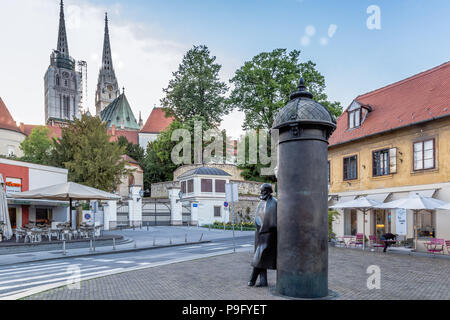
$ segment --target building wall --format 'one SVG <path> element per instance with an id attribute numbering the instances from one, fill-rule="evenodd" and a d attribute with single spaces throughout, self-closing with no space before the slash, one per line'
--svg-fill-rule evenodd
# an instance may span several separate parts
<path id="1" fill-rule="evenodd" d="M 21 144 L 24 139 L 25 141 L 26 136 L 25 134 L 14 131 L 2 129 L 0 129 L 0 155 L 8 156 L 10 151 L 13 150 L 14 155 L 18 156 L 19 157 L 23 156 L 23 152 L 20 149 L 20 144 Z"/>
<path id="2" fill-rule="evenodd" d="M 157 133 L 139 133 L 139 146 L 143 148 L 146 152 L 149 141 L 150 142 L 154 142 L 157 139 L 158 135 Z"/>
<path id="3" fill-rule="evenodd" d="M 330 146 L 329 150 L 330 170 L 331 181 L 329 193 L 332 194 L 342 192 L 383 188 L 437 183 L 450 181 L 450 139 L 450 116 L 446 119 L 436 120 L 372 137 L 370 137 L 357 141 L 335 146 Z M 436 148 L 436 168 L 428 170 L 415 172 L 413 169 L 413 143 L 422 140 L 428 139 L 434 137 Z M 397 173 L 379 177 L 372 177 L 372 151 L 385 148 L 397 148 Z M 345 181 L 343 179 L 343 158 L 352 155 L 357 155 L 358 179 Z"/>

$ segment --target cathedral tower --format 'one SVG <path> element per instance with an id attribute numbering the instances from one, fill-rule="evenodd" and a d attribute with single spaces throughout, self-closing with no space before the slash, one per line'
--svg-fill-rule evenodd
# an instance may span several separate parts
<path id="1" fill-rule="evenodd" d="M 116 78 L 113 66 L 109 33 L 108 22 L 108 18 L 106 13 L 105 16 L 105 26 L 104 39 L 102 61 L 102 65 L 99 72 L 98 82 L 97 87 L 95 101 L 96 111 L 96 115 L 100 116 L 101 111 L 106 107 L 120 95 L 120 91 L 117 79 Z"/>
<path id="2" fill-rule="evenodd" d="M 44 78 L 45 94 L 45 120 L 47 124 L 71 121 L 80 117 L 80 111 L 79 106 L 82 94 L 81 79 L 81 74 L 75 70 L 75 60 L 69 54 L 69 50 L 65 25 L 64 8 L 63 0 L 61 0 L 60 7 L 60 14 L 58 38 L 57 45 L 57 49 L 53 51 L 50 57 L 50 64 Z"/>

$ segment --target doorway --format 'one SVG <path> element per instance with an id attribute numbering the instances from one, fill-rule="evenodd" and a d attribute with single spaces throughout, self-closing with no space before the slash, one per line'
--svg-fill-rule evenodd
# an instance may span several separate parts
<path id="1" fill-rule="evenodd" d="M 11 226 L 12 230 L 13 229 L 17 228 L 17 209 L 15 208 L 8 208 L 9 215 Z"/>

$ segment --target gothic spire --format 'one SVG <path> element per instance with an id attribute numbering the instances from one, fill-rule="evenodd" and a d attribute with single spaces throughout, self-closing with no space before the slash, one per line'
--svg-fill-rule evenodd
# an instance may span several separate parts
<path id="1" fill-rule="evenodd" d="M 64 5 L 63 0 L 61 0 L 60 5 L 60 13 L 59 30 L 58 37 L 57 50 L 64 55 L 69 56 L 69 52 L 67 38 L 65 24 L 64 9 Z"/>
<path id="2" fill-rule="evenodd" d="M 112 61 L 111 50 L 110 39 L 109 35 L 108 18 L 107 13 L 105 13 L 105 24 L 104 43 L 103 50 L 102 65 L 102 69 L 106 71 L 110 71 L 114 72 Z"/>

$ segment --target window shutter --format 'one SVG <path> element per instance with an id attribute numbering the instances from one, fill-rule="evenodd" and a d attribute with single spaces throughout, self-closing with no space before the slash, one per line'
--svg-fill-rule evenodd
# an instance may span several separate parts
<path id="1" fill-rule="evenodd" d="M 390 162 L 389 173 L 397 173 L 397 148 L 392 148 L 390 149 L 389 150 L 389 160 Z"/>

